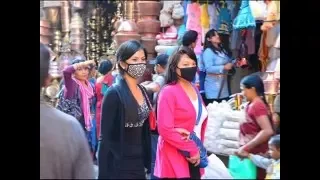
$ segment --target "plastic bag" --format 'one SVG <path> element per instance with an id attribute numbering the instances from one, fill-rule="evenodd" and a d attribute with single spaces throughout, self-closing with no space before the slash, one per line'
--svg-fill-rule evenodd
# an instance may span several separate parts
<path id="1" fill-rule="evenodd" d="M 256 167 L 251 160 L 247 158 L 243 159 L 241 159 L 238 157 L 234 155 L 230 155 L 229 158 L 229 171 L 233 178 L 236 179 L 256 179 L 257 175 L 257 169 Z"/>
<path id="2" fill-rule="evenodd" d="M 233 179 L 227 168 L 224 164 L 215 154 L 211 154 L 208 158 L 209 163 L 207 167 L 205 169 L 205 173 L 202 177 L 201 179 Z"/>

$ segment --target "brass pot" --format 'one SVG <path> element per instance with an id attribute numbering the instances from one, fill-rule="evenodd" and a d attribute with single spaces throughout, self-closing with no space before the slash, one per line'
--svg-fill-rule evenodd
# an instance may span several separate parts
<path id="1" fill-rule="evenodd" d="M 148 34 L 149 37 L 150 35 L 154 37 L 160 32 L 160 22 L 159 20 L 155 20 L 151 18 L 150 19 L 150 15 L 149 17 L 144 17 L 139 20 L 137 24 L 138 28 L 139 28 L 139 32 L 144 35 L 144 34 Z"/>
<path id="2" fill-rule="evenodd" d="M 155 49 L 156 44 L 157 46 L 157 40 L 154 38 L 155 39 L 151 38 L 142 37 L 141 40 L 141 42 L 146 49 L 146 50 L 148 54 L 152 54 L 156 52 Z"/>
<path id="3" fill-rule="evenodd" d="M 141 19 L 144 16 L 157 16 L 155 17 L 159 16 L 161 8 L 161 6 L 160 2 L 154 1 L 139 1 L 138 4 L 138 9 L 140 17 Z"/>
<path id="4" fill-rule="evenodd" d="M 58 28 L 60 23 L 60 7 L 47 7 L 46 9 L 45 7 L 46 15 L 46 16 L 48 20 L 51 24 L 53 28 Z"/>
<path id="5" fill-rule="evenodd" d="M 48 36 L 40 35 L 40 42 L 46 45 L 49 45 L 51 40 L 51 36 Z"/>

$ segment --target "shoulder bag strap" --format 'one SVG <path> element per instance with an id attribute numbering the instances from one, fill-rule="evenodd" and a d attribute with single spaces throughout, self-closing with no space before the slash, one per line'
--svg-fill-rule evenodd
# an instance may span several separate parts
<path id="1" fill-rule="evenodd" d="M 154 110 L 152 108 L 152 105 L 150 101 L 147 93 L 145 89 L 145 88 L 140 85 L 138 85 L 142 92 L 145 97 L 145 98 L 150 109 L 150 110 Z"/>
<path id="2" fill-rule="evenodd" d="M 202 113 L 202 97 L 196 87 L 193 85 L 194 88 L 197 94 L 198 100 L 198 113 L 196 121 L 196 125 L 199 125 L 197 124 L 201 121 L 200 120 Z"/>

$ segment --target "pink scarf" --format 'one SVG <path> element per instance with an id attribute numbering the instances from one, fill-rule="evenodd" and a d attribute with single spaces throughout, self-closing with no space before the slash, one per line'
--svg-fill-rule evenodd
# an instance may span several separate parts
<path id="1" fill-rule="evenodd" d="M 89 100 L 94 96 L 93 89 L 89 81 L 86 81 L 87 86 L 83 85 L 80 81 L 74 78 L 73 79 L 79 86 L 81 95 L 82 105 L 82 109 L 84 117 L 86 131 L 87 130 L 89 131 L 91 128 L 91 119 L 90 106 L 90 102 Z"/>

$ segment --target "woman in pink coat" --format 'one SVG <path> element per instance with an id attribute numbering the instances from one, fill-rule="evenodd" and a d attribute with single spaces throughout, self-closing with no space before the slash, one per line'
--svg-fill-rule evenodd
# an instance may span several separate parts
<path id="1" fill-rule="evenodd" d="M 159 135 L 156 161 L 155 166 L 155 171 L 154 175 L 159 178 L 185 178 L 200 179 L 203 169 L 199 168 L 200 159 L 199 150 L 195 142 L 191 140 L 186 140 L 186 136 L 188 136 L 190 132 L 194 132 L 203 142 L 207 119 L 208 114 L 197 88 L 191 83 L 195 76 L 197 69 L 196 55 L 192 50 L 187 47 L 181 47 L 173 54 L 169 61 L 166 76 L 166 85 L 160 92 L 158 99 L 157 113 L 158 129 Z M 190 152 L 190 158 L 187 158 L 181 154 L 180 150 Z"/>

